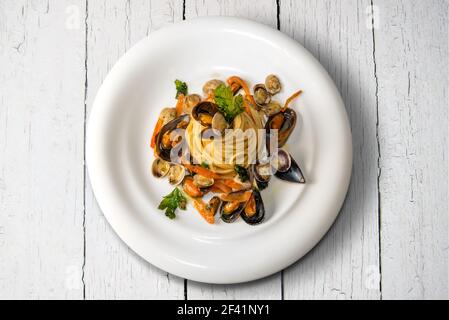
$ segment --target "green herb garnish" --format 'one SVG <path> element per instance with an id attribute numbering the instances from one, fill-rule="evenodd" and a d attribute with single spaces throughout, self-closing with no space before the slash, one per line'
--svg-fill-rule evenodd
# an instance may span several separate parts
<path id="1" fill-rule="evenodd" d="M 175 188 L 171 193 L 164 197 L 160 204 L 159 205 L 158 209 L 165 210 L 165 214 L 168 218 L 173 219 L 176 217 L 175 210 L 178 208 L 185 210 L 186 208 L 186 199 L 182 193 L 178 188 Z"/>
<path id="2" fill-rule="evenodd" d="M 186 83 L 182 81 L 177 79 L 176 81 L 175 79 L 176 93 L 176 99 L 178 98 L 180 94 L 184 94 L 182 95 L 186 96 L 188 92 L 188 87 Z"/>
<path id="3" fill-rule="evenodd" d="M 236 116 L 244 111 L 243 104 L 243 96 L 240 94 L 234 97 L 233 93 L 230 87 L 226 86 L 222 84 L 216 88 L 214 92 L 215 94 L 215 102 L 217 103 L 219 111 L 223 114 L 227 122 L 231 123 Z"/>
<path id="4" fill-rule="evenodd" d="M 243 182 L 245 182 L 249 180 L 249 175 L 247 169 L 244 168 L 244 167 L 237 165 L 234 168 L 235 172 L 239 175 L 240 180 Z"/>
<path id="5" fill-rule="evenodd" d="M 201 167 L 209 169 L 209 164 L 207 162 L 203 161 L 201 164 Z"/>

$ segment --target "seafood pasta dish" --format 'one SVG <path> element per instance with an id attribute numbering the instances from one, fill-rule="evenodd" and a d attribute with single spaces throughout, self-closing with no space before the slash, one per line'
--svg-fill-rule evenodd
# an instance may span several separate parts
<path id="1" fill-rule="evenodd" d="M 263 82 L 250 87 L 246 81 L 237 76 L 232 76 L 225 80 L 213 79 L 206 81 L 200 94 L 189 92 L 188 84 L 180 80 L 175 80 L 176 100 L 174 107 L 162 109 L 150 139 L 155 158 L 151 168 L 153 176 L 164 179 L 174 187 L 173 191 L 162 199 L 158 209 L 164 210 L 167 218 L 175 219 L 177 209 L 185 210 L 189 202 L 209 224 L 219 222 L 232 223 L 240 218 L 249 225 L 261 224 L 266 214 L 261 191 L 269 187 L 270 180 L 274 178 L 283 180 L 287 183 L 305 183 L 305 179 L 300 167 L 284 147 L 296 126 L 298 116 L 291 103 L 302 94 L 301 90 L 294 93 L 282 103 L 275 97 L 282 89 L 281 80 L 275 75 L 271 74 L 266 77 Z"/>

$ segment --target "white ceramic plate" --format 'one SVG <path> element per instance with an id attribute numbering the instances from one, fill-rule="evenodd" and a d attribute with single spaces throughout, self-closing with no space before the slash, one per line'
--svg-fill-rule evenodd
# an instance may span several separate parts
<path id="1" fill-rule="evenodd" d="M 332 224 L 341 208 L 349 184 L 352 162 L 351 134 L 345 109 L 337 89 L 324 69 L 301 45 L 281 33 L 266 26 L 242 19 L 213 17 L 198 19 L 180 23 L 156 32 L 136 45 L 114 66 L 98 92 L 90 118 L 87 135 L 87 161 L 91 183 L 98 202 L 109 223 L 127 245 L 152 264 L 173 274 L 196 281 L 211 283 L 237 283 L 258 279 L 282 270 L 306 254 L 323 236 Z M 281 101 L 300 88 L 305 92 L 293 105 L 300 120 L 288 144 L 288 149 L 300 165 L 307 180 L 306 185 L 297 185 L 273 179 L 268 189 L 262 193 L 267 213 L 264 223 L 257 226 L 250 226 L 241 221 L 231 224 L 219 223 L 209 226 L 191 206 L 188 211 L 179 211 L 176 220 L 168 220 L 157 207 L 163 195 L 168 194 L 172 189 L 166 180 L 157 180 L 151 176 L 150 166 L 154 158 L 149 143 L 160 109 L 175 104 L 173 79 L 182 79 L 188 83 L 190 92 L 201 92 L 202 85 L 207 79 L 239 75 L 252 85 L 263 81 L 268 73 L 276 73 L 282 81 L 283 90 L 278 97 Z"/>

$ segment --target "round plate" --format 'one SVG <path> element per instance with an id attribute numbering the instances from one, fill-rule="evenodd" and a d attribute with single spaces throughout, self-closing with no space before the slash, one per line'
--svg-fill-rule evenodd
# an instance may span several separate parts
<path id="1" fill-rule="evenodd" d="M 242 19 L 213 17 L 187 21 L 160 30 L 141 41 L 122 57 L 109 73 L 97 95 L 90 117 L 87 135 L 87 161 L 91 183 L 98 202 L 109 223 L 128 246 L 152 264 L 180 277 L 207 283 L 238 283 L 262 278 L 285 268 L 303 256 L 322 238 L 337 216 L 348 188 L 352 164 L 352 146 L 350 129 L 346 112 L 338 91 L 323 67 L 299 44 L 281 33 L 266 26 Z M 292 184 L 273 178 L 268 189 L 262 192 L 267 214 L 265 221 L 257 226 L 249 226 L 241 220 L 229 225 L 219 221 L 213 225 L 207 224 L 191 206 L 185 211 L 178 211 L 176 220 L 169 220 L 157 207 L 162 198 L 173 189 L 166 180 L 156 180 L 151 174 L 150 167 L 154 157 L 149 145 L 153 129 L 162 108 L 175 105 L 175 78 L 188 82 L 190 93 L 201 93 L 202 84 L 212 78 L 226 79 L 229 75 L 239 75 L 252 85 L 264 81 L 266 74 L 278 74 L 284 88 L 276 98 L 282 102 L 296 90 L 301 89 L 305 92 L 292 106 L 297 111 L 299 120 L 287 147 L 302 169 L 307 181 L 305 185 Z"/>

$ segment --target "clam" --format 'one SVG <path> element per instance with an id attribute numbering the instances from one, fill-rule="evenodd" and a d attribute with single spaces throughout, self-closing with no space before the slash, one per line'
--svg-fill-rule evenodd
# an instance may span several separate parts
<path id="1" fill-rule="evenodd" d="M 254 92 L 254 99 L 257 105 L 262 107 L 268 104 L 271 100 L 271 96 L 264 84 L 258 84 L 256 85 L 255 85 L 253 90 Z"/>
<path id="2" fill-rule="evenodd" d="M 268 92 L 272 95 L 274 95 L 280 92 L 281 88 L 281 84 L 279 78 L 276 76 L 272 74 L 271 74 L 267 76 L 265 80 L 265 86 Z"/>
<path id="3" fill-rule="evenodd" d="M 184 112 L 188 114 L 191 114 L 192 109 L 201 102 L 202 99 L 201 98 L 198 94 L 190 94 L 185 97 L 184 106 Z"/>
<path id="4" fill-rule="evenodd" d="M 262 181 L 269 181 L 271 176 L 271 172 L 272 172 L 270 163 L 264 163 L 262 164 L 257 164 L 252 166 L 254 176 L 257 180 Z"/>
<path id="5" fill-rule="evenodd" d="M 218 111 L 217 105 L 211 102 L 204 101 L 206 102 L 202 102 L 195 106 L 192 110 L 192 116 L 196 121 L 200 122 L 203 126 L 207 127 L 211 127 L 213 118 Z"/>
<path id="6" fill-rule="evenodd" d="M 170 164 L 162 159 L 157 158 L 153 161 L 152 168 L 152 173 L 156 178 L 160 178 L 165 177 L 168 173 L 170 169 Z"/>
<path id="7" fill-rule="evenodd" d="M 203 87 L 203 92 L 206 97 L 211 96 L 214 92 L 217 87 L 223 84 L 224 86 L 224 82 L 220 80 L 216 79 L 213 79 L 206 82 Z"/>
<path id="8" fill-rule="evenodd" d="M 193 178 L 193 181 L 196 186 L 200 188 L 206 188 L 212 186 L 214 183 L 215 182 L 213 178 L 209 178 L 201 175 L 200 174 L 196 174 Z"/>
<path id="9" fill-rule="evenodd" d="M 162 125 L 164 125 L 176 118 L 176 109 L 174 108 L 164 108 L 161 112 L 159 116 L 159 119 L 162 119 Z"/>
<path id="10" fill-rule="evenodd" d="M 228 127 L 229 129 L 229 125 L 224 116 L 219 112 L 216 112 L 212 119 L 212 123 L 211 124 L 213 129 L 219 131 L 217 132 L 223 133 Z"/>
<path id="11" fill-rule="evenodd" d="M 266 137 L 267 147 L 270 152 L 270 130 L 278 130 L 278 146 L 279 148 L 283 147 L 293 131 L 296 125 L 297 120 L 297 116 L 295 111 L 289 108 L 288 108 L 283 111 L 281 111 L 269 117 L 266 123 L 265 127 L 267 135 Z"/>
<path id="12" fill-rule="evenodd" d="M 178 131 L 186 128 L 190 120 L 190 115 L 183 115 L 179 117 L 172 120 L 163 126 L 160 131 L 158 135 L 156 140 L 155 153 L 159 158 L 168 162 L 174 162 L 171 156 L 172 149 L 182 142 L 183 138 L 182 131 Z"/>
<path id="13" fill-rule="evenodd" d="M 272 172 L 271 164 L 269 163 L 265 163 L 263 164 L 257 164 L 251 165 L 250 170 L 250 171 L 256 182 L 259 189 L 259 190 L 263 190 L 267 187 L 269 182 L 271 178 Z"/>
<path id="14" fill-rule="evenodd" d="M 243 209 L 240 214 L 242 218 L 247 224 L 254 225 L 258 224 L 262 222 L 265 216 L 265 210 L 263 201 L 259 189 L 254 189 L 250 198 L 245 205 L 244 211 Z"/>
<path id="15" fill-rule="evenodd" d="M 291 168 L 292 158 L 289 153 L 282 149 L 279 149 L 276 156 L 275 157 L 275 162 L 276 172 L 284 173 L 288 171 Z"/>
<path id="16" fill-rule="evenodd" d="M 275 176 L 280 179 L 291 182 L 304 184 L 306 182 L 303 174 L 299 166 L 289 153 L 282 149 L 277 151 L 276 160 L 276 164 L 277 170 Z"/>
<path id="17" fill-rule="evenodd" d="M 280 112 L 282 108 L 281 104 L 279 102 L 271 100 L 269 103 L 262 107 L 262 110 L 265 115 L 269 117 L 272 115 L 273 115 Z"/>
<path id="18" fill-rule="evenodd" d="M 183 180 L 186 174 L 186 170 L 183 166 L 179 165 L 172 165 L 168 173 L 168 179 L 170 184 L 175 186 L 180 184 Z"/>

